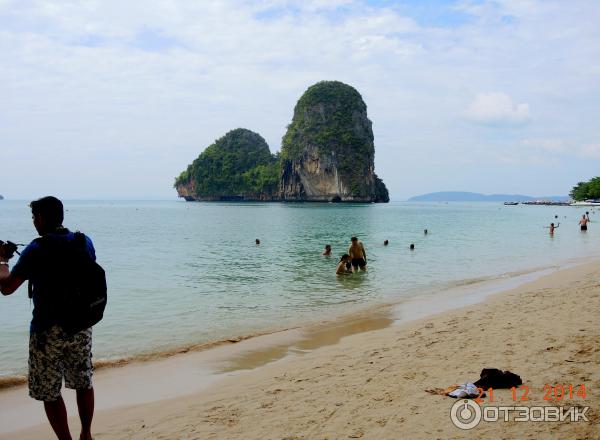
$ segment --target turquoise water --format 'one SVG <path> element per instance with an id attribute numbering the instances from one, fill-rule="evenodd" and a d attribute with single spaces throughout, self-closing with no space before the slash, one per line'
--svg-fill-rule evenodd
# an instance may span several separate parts
<path id="1" fill-rule="evenodd" d="M 397 203 L 370 205 L 231 203 L 186 203 L 182 201 L 123 202 L 65 201 L 67 227 L 88 233 L 95 243 L 98 259 L 108 272 L 109 304 L 104 321 L 94 328 L 94 354 L 96 358 L 117 358 L 304 324 L 382 302 L 388 302 L 502 274 L 550 265 L 572 258 L 599 255 L 600 233 L 596 233 L 593 210 L 590 231 L 581 234 L 576 223 L 586 208 L 531 206 L 505 206 L 493 203 Z M 20 374 L 26 370 L 28 327 L 31 311 L 25 286 L 14 294 L 0 300 L 0 375 Z M 25 243 L 36 237 L 26 201 L 0 201 L 0 238 Z M 347 250 L 350 236 L 357 235 L 366 245 L 369 271 L 345 277 L 335 277 L 337 258 Z M 543 226 L 560 220 L 561 225 L 552 239 Z M 332 244 L 334 257 L 321 257 L 323 245 Z M 410 242 L 416 245 L 415 251 L 409 251 Z M 261 246 L 254 245 L 255 238 L 260 238 Z M 390 246 L 382 246 L 386 238 Z"/>

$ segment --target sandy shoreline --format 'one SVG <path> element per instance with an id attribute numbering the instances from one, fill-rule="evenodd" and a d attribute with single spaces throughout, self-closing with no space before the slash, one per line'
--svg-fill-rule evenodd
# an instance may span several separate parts
<path id="1" fill-rule="evenodd" d="M 234 335 L 228 338 L 196 342 L 164 349 L 145 351 L 125 356 L 106 358 L 94 357 L 94 368 L 96 373 L 104 369 L 119 368 L 133 364 L 160 361 L 168 358 L 206 350 L 213 350 L 220 347 L 238 343 L 257 338 L 267 346 L 270 339 L 281 337 L 276 335 L 286 334 L 288 339 L 300 331 L 304 331 L 331 325 L 338 328 L 340 323 L 345 323 L 346 333 L 337 331 L 345 336 L 358 332 L 381 328 L 379 324 L 365 327 L 364 321 L 383 314 L 391 317 L 387 324 L 391 325 L 393 321 L 406 321 L 413 320 L 439 312 L 456 308 L 460 304 L 468 304 L 481 301 L 492 293 L 508 290 L 511 286 L 521 284 L 560 267 L 564 268 L 582 263 L 578 260 L 568 260 L 557 266 L 538 267 L 516 272 L 511 272 L 493 276 L 449 282 L 447 286 L 430 287 L 427 291 L 407 296 L 399 295 L 380 302 L 363 304 L 355 310 L 333 315 L 310 322 L 297 323 L 289 327 L 271 326 L 255 333 Z M 0 394 L 6 390 L 27 384 L 27 378 L 25 374 L 0 375 Z M 357 329 L 353 329 L 356 321 L 360 321 Z M 273 359 L 266 358 L 265 363 Z M 430 296 L 434 301 L 425 298 Z M 227 368 L 227 372 L 233 369 Z"/>
<path id="2" fill-rule="evenodd" d="M 462 438 L 485 435 L 506 438 L 545 438 L 559 434 L 567 438 L 597 438 L 600 431 L 598 412 L 600 381 L 600 333 L 596 323 L 600 307 L 600 263 L 596 262 L 555 272 L 507 292 L 495 295 L 480 303 L 400 325 L 390 325 L 394 318 L 387 315 L 371 316 L 364 324 L 363 332 L 341 338 L 348 329 L 315 335 L 314 340 L 330 337 L 333 345 L 300 347 L 301 355 L 291 355 L 254 370 L 237 372 L 215 383 L 189 383 L 186 389 L 191 394 L 183 396 L 165 394 L 159 402 L 133 405 L 125 409 L 99 410 L 94 427 L 97 439 L 130 438 Z M 545 384 L 586 385 L 587 398 L 562 401 L 564 405 L 576 404 L 589 406 L 589 422 L 567 423 L 502 422 L 492 423 L 483 422 L 471 432 L 462 432 L 452 425 L 449 416 L 452 398 L 429 395 L 424 390 L 477 379 L 483 367 L 507 368 L 520 375 L 529 387 L 531 400 L 523 404 L 555 404 L 543 400 Z M 129 379 L 135 376 L 151 381 L 165 381 L 165 391 L 171 387 L 169 378 L 194 361 L 182 357 L 160 365 L 150 363 L 111 371 L 113 378 L 124 393 L 136 393 Z M 251 349 L 229 369 L 254 367 L 265 363 L 265 354 L 256 341 L 254 364 Z M 4 435 L 0 438 L 51 438 L 48 426 L 42 425 Z M 18 402 L 27 393 L 23 387 L 0 394 L 3 408 Z M 283 340 L 273 344 L 272 359 L 278 359 L 289 341 Z M 505 406 L 512 400 L 510 391 L 498 391 L 495 395 Z M 43 420 L 41 404 L 35 415 L 27 412 L 21 416 Z M 96 383 L 99 396 L 108 391 Z M 298 338 L 297 333 L 283 338 Z"/>

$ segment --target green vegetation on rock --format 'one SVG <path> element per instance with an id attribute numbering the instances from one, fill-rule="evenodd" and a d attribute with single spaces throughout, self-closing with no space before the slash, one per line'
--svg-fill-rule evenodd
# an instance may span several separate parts
<path id="1" fill-rule="evenodd" d="M 599 177 L 595 177 L 586 182 L 580 182 L 575 186 L 571 189 L 570 195 L 574 200 L 579 201 L 590 199 L 600 199 L 600 175 Z"/>
<path id="2" fill-rule="evenodd" d="M 359 154 L 367 154 L 372 153 L 373 145 L 365 145 L 364 136 L 358 136 L 352 130 L 354 122 L 353 117 L 356 111 L 366 112 L 366 106 L 360 94 L 352 87 L 337 81 L 321 81 L 307 89 L 295 106 L 293 119 L 282 141 L 282 159 L 294 159 L 301 155 L 306 144 L 312 144 L 323 150 L 347 150 L 353 147 L 352 152 Z M 360 134 L 368 136 L 369 132 Z"/>
<path id="3" fill-rule="evenodd" d="M 229 132 L 204 150 L 196 160 L 175 179 L 175 186 L 180 194 L 184 194 L 190 198 L 209 200 L 219 200 L 231 197 L 238 197 L 244 199 L 268 199 L 273 198 L 278 188 L 280 167 L 278 157 L 270 152 L 268 145 L 260 135 L 247 129 L 238 128 Z"/>
<path id="4" fill-rule="evenodd" d="M 367 116 L 367 107 L 357 89 L 337 81 L 322 81 L 308 88 L 296 104 L 292 121 L 282 141 L 281 154 L 272 155 L 265 141 L 259 134 L 240 128 L 231 131 L 206 148 L 174 182 L 179 196 L 188 200 L 245 200 L 346 202 L 386 202 L 390 200 L 385 185 L 374 172 L 374 142 L 371 122 Z"/>

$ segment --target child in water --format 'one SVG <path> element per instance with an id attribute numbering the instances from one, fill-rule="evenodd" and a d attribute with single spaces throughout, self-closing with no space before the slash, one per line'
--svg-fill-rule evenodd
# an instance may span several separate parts
<path id="1" fill-rule="evenodd" d="M 341 258 L 336 269 L 336 275 L 345 275 L 353 273 L 353 270 L 350 256 L 348 254 L 344 254 Z"/>
<path id="2" fill-rule="evenodd" d="M 560 223 L 557 223 L 556 227 L 554 223 L 551 223 L 550 226 L 544 227 L 549 229 L 550 236 L 554 234 L 554 230 L 559 227 Z"/>
<path id="3" fill-rule="evenodd" d="M 321 254 L 324 256 L 330 256 L 332 251 L 331 245 L 327 244 L 325 247 L 324 252 Z"/>

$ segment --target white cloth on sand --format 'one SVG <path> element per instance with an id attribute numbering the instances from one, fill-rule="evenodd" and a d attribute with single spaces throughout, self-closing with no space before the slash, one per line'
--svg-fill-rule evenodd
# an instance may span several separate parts
<path id="1" fill-rule="evenodd" d="M 448 396 L 456 398 L 470 398 L 479 397 L 480 393 L 477 387 L 472 383 L 465 383 L 460 385 L 457 389 L 449 393 L 448 392 Z"/>

